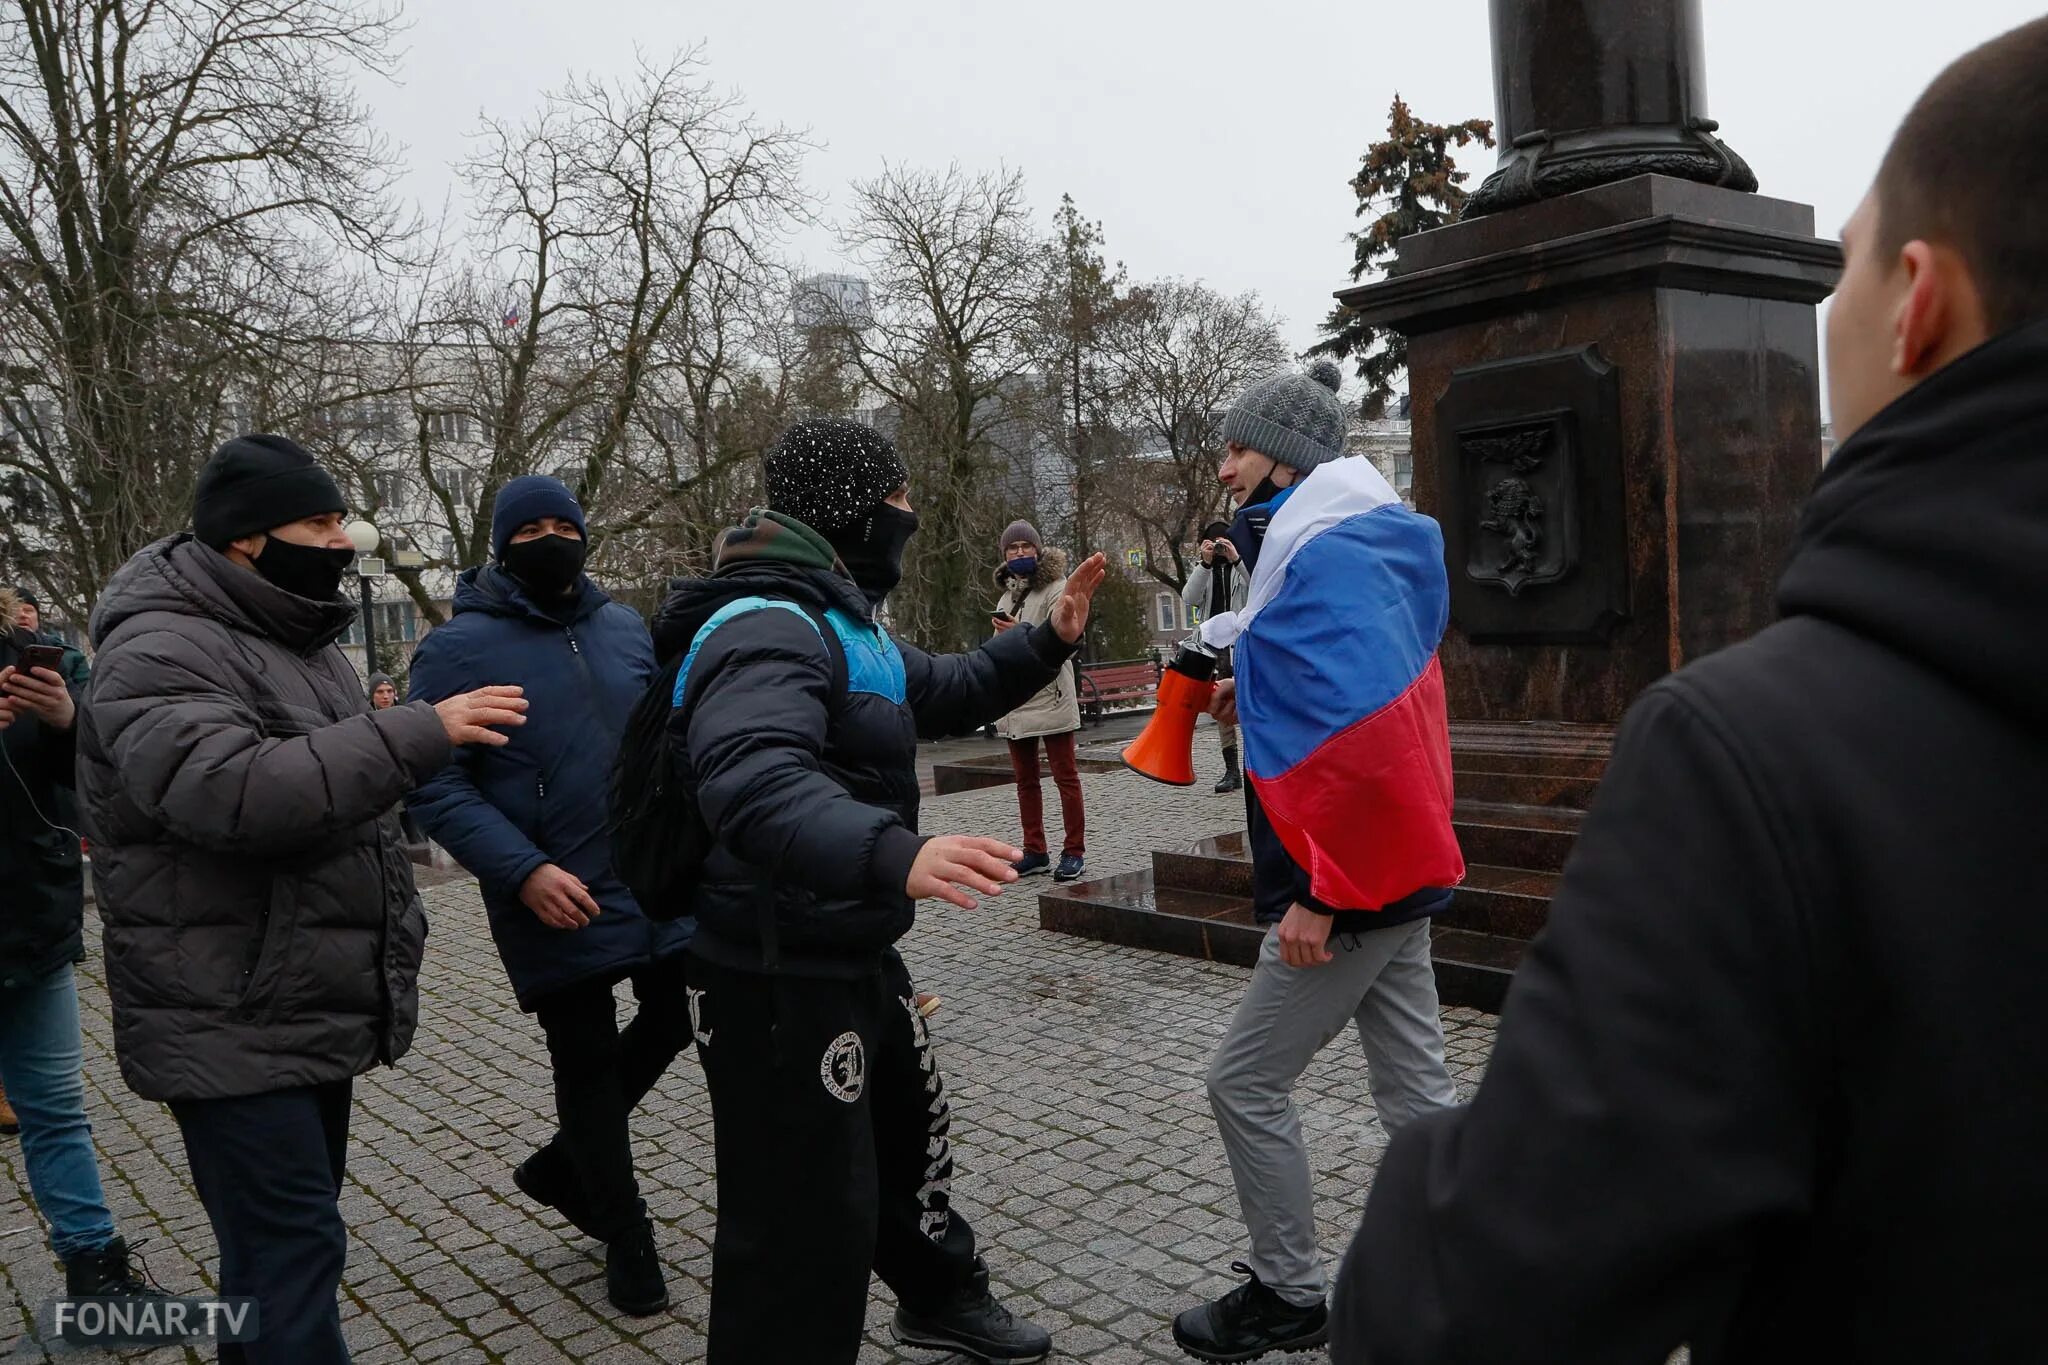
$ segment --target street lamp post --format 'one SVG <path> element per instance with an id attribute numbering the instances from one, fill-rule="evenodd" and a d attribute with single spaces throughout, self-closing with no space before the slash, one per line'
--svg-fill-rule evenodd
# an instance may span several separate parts
<path id="1" fill-rule="evenodd" d="M 359 585 L 365 655 L 364 676 L 366 680 L 378 671 L 372 585 L 374 579 L 383 575 L 384 561 L 373 556 L 381 541 L 381 533 L 370 522 L 359 520 L 349 524 L 344 531 L 358 554 L 356 569 Z"/>

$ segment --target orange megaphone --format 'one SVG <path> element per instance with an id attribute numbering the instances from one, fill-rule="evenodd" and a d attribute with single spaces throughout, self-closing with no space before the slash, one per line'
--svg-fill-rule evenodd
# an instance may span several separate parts
<path id="1" fill-rule="evenodd" d="M 1156 712 L 1142 733 L 1121 752 L 1124 765 L 1139 775 L 1164 784 L 1184 787 L 1193 785 L 1196 779 L 1192 761 L 1193 734 L 1199 717 L 1204 714 L 1215 691 L 1216 657 L 1184 646 L 1159 678 Z"/>

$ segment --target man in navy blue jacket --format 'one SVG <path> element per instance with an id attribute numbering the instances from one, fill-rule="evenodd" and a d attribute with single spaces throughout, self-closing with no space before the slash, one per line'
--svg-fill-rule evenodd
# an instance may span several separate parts
<path id="1" fill-rule="evenodd" d="M 470 690 L 483 675 L 524 686 L 530 720 L 502 747 L 466 752 L 412 797 L 408 807 L 423 828 L 480 880 L 495 941 L 522 1009 L 538 1015 L 553 1063 L 559 1132 L 514 1173 L 519 1188 L 607 1245 L 608 1288 L 613 1304 L 628 1314 L 650 1315 L 667 1307 L 667 1292 L 632 1165 L 628 1116 L 690 1039 L 683 963 L 694 921 L 649 921 L 611 868 L 606 815 L 611 771 L 625 719 L 655 670 L 651 639 L 639 615 L 607 598 L 582 571 L 587 549 L 583 511 L 567 487 L 554 478 L 531 476 L 510 481 L 496 497 L 491 531 L 495 563 L 462 574 L 450 623 L 429 632 L 413 660 L 410 696 L 431 701 Z M 630 978 L 641 1010 L 623 1032 L 617 1029 L 613 987 Z"/>

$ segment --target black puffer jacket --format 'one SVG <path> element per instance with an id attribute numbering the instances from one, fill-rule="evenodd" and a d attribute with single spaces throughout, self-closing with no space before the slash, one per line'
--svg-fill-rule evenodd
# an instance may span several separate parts
<path id="1" fill-rule="evenodd" d="M 299 599 L 183 534 L 146 548 L 114 575 L 92 620 L 98 656 L 79 735 L 79 783 L 92 843 L 118 1056 L 124 1077 L 139 1095 L 161 1100 L 229 1097 L 348 1078 L 405 1053 L 417 1022 L 416 981 L 426 930 L 393 804 L 449 761 L 450 747 L 437 714 L 423 702 L 371 713 L 359 677 L 333 643 L 355 614 L 345 602 Z"/>
<path id="2" fill-rule="evenodd" d="M 82 867 L 77 837 L 56 827 L 76 822 L 71 794 L 76 727 L 58 732 L 24 711 L 0 735 L 0 924 L 0 989 L 18 987 L 79 958 L 82 945 Z M 0 592 L 0 669 L 23 667 L 22 649 L 37 641 L 26 631 L 5 626 L 14 616 L 11 598 Z"/>
<path id="3" fill-rule="evenodd" d="M 782 971 L 800 975 L 858 976 L 879 965 L 881 951 L 908 931 L 915 916 L 904 886 L 919 848 L 916 742 L 976 728 L 1012 710 L 1048 684 L 1073 651 L 1047 627 L 1008 631 L 972 653 L 933 657 L 874 628 L 876 652 L 844 663 L 810 618 L 770 608 L 738 616 L 711 632 L 690 668 L 688 693 L 669 730 L 676 762 L 696 782 L 699 806 L 716 840 L 694 901 L 699 928 L 691 950 L 721 964 L 746 969 L 762 967 L 761 908 L 774 897 Z M 871 609 L 853 582 L 831 571 L 773 562 L 729 565 L 712 578 L 680 582 L 656 620 L 655 641 L 664 660 L 681 651 L 719 608 L 740 597 L 759 596 L 793 603 L 821 615 L 835 608 L 868 623 Z M 890 655 L 900 657 L 900 696 L 886 694 Z"/>
<path id="4" fill-rule="evenodd" d="M 1872 1365 L 2041 1360 L 2042 1225 L 2048 1224 L 2048 1017 L 2045 1012 L 2048 775 L 2048 320 L 2004 336 L 1937 373 L 1872 420 L 1839 449 L 1806 507 L 1772 627 L 1653 686 L 1630 713 L 1549 915 L 1509 994 L 1496 1048 L 1472 1105 L 1416 1119 L 1389 1145 L 1332 1305 L 1331 1359 L 1342 1365 L 1655 1362 L 1686 1342 L 1696 1364 L 1836 1361 Z"/>

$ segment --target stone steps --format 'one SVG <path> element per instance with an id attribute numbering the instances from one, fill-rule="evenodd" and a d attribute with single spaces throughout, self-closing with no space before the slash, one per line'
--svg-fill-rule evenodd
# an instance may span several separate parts
<path id="1" fill-rule="evenodd" d="M 1612 730 L 1604 726 L 1485 722 L 1453 725 L 1454 828 L 1468 863 L 1467 878 L 1432 928 L 1432 954 L 1442 1003 L 1497 1012 L 1529 942 L 1543 928 L 1552 897 L 1611 749 Z M 1204 840 L 1189 849 L 1155 851 L 1152 870 L 1052 889 L 1040 898 L 1040 926 L 1105 941 L 1246 965 L 1255 962 L 1264 933 L 1251 919 L 1251 864 L 1245 835 L 1242 831 Z"/>
<path id="2" fill-rule="evenodd" d="M 1249 861 L 1242 832 L 1204 840 L 1190 849 L 1154 853 L 1154 869 L 1052 888 L 1040 896 L 1040 927 L 1107 942 L 1247 966 L 1254 964 L 1265 931 L 1253 921 Z M 1457 892 L 1451 909 L 1439 918 L 1432 938 L 1442 1003 L 1496 1011 L 1527 939 L 1540 929 L 1556 873 L 1477 864 Z"/>

